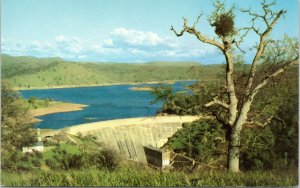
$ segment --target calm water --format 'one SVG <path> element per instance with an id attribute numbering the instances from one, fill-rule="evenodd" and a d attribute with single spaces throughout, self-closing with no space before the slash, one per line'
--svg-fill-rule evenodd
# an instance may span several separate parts
<path id="1" fill-rule="evenodd" d="M 44 99 L 49 98 L 59 101 L 89 105 L 89 106 L 80 111 L 51 114 L 38 117 L 44 121 L 35 124 L 34 127 L 56 129 L 79 124 L 92 122 L 106 120 L 125 118 L 150 116 L 155 115 L 157 111 L 161 106 L 161 104 L 150 105 L 150 101 L 153 101 L 153 96 L 147 91 L 133 91 L 128 89 L 134 85 L 115 85 L 113 86 L 85 87 L 79 88 L 48 89 L 44 90 L 25 90 L 20 92 L 23 97 L 26 98 L 35 97 Z M 191 81 L 185 82 L 176 82 L 173 86 L 174 92 L 182 90 L 188 85 L 192 83 Z M 153 84 L 142 84 L 136 86 L 153 86 Z"/>

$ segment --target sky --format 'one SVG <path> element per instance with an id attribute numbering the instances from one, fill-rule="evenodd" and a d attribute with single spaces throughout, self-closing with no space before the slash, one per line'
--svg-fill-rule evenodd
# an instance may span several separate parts
<path id="1" fill-rule="evenodd" d="M 223 63 L 224 60 L 219 50 L 212 46 L 200 42 L 193 36 L 187 33 L 180 37 L 176 37 L 170 29 L 172 24 L 178 31 L 182 29 L 183 22 L 182 17 L 187 17 L 191 26 L 200 13 L 204 12 L 196 28 L 203 34 L 212 38 L 216 37 L 213 30 L 208 23 L 207 18 L 213 9 L 211 0 L 190 0 L 186 1 L 178 0 L 55 0 L 2 0 L 1 11 L 1 53 L 17 56 L 60 57 L 67 60 L 76 61 L 111 62 L 127 62 L 140 63 L 152 61 L 196 61 L 205 64 Z M 276 39 L 282 39 L 284 34 L 299 38 L 298 0 L 278 0 L 274 10 L 286 9 L 285 18 L 280 19 L 270 36 Z M 226 0 L 226 5 L 230 6 L 234 4 L 240 8 L 249 8 L 258 13 L 262 13 L 259 0 Z M 258 39 L 254 33 L 249 33 L 242 46 L 247 52 L 245 56 L 246 60 L 250 60 L 254 52 L 248 50 Z M 236 16 L 235 26 L 249 26 L 250 18 L 237 11 Z M 263 25 L 257 21 L 258 26 L 263 30 Z"/>

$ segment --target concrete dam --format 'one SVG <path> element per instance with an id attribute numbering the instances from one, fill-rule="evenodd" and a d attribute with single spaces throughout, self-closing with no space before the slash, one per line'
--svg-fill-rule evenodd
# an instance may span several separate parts
<path id="1" fill-rule="evenodd" d="M 97 141 L 115 149 L 128 159 L 129 159 L 141 162 L 146 162 L 146 157 L 145 152 L 143 147 L 145 146 L 162 147 L 168 140 L 171 136 L 175 134 L 178 130 L 182 128 L 183 123 L 190 123 L 200 118 L 197 116 L 158 116 L 154 117 L 147 117 L 137 118 L 121 119 L 104 121 L 84 124 L 73 126 L 58 130 L 46 134 L 49 135 L 53 135 L 62 132 L 74 135 L 82 134 L 80 135 L 84 136 L 91 135 L 96 137 Z"/>

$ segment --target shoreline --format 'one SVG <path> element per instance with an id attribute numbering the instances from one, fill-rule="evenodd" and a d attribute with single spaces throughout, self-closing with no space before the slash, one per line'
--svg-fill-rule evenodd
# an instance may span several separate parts
<path id="1" fill-rule="evenodd" d="M 71 103 L 58 103 L 51 106 L 42 108 L 34 109 L 30 110 L 30 112 L 34 117 L 32 122 L 30 123 L 35 123 L 43 121 L 37 117 L 42 116 L 50 114 L 66 112 L 78 111 L 82 110 L 87 107 L 88 107 L 88 105 Z"/>
<path id="2" fill-rule="evenodd" d="M 159 81 L 141 82 L 129 82 L 111 83 L 94 84 L 88 85 L 69 85 L 55 86 L 51 86 L 33 87 L 29 88 L 19 87 L 13 87 L 13 90 L 18 90 L 16 91 L 23 90 L 38 90 L 55 89 L 72 88 L 90 87 L 108 86 L 121 85 L 132 85 L 149 84 L 158 84 L 162 83 L 169 84 L 173 84 L 177 82 L 184 81 L 198 81 L 196 80 L 168 80 L 164 81 Z"/>
<path id="3" fill-rule="evenodd" d="M 153 91 L 154 89 L 150 87 L 130 87 L 129 90 L 136 91 Z"/>

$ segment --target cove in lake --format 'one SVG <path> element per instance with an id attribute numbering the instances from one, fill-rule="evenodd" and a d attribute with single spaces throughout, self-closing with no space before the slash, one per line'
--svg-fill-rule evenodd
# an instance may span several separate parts
<path id="1" fill-rule="evenodd" d="M 35 128 L 44 128 L 57 129 L 80 124 L 107 120 L 127 118 L 153 116 L 161 107 L 161 103 L 151 105 L 150 103 L 153 99 L 153 97 L 149 91 L 133 91 L 128 89 L 134 85 L 112 85 L 110 86 L 84 87 L 76 88 L 45 89 L 39 90 L 26 90 L 20 91 L 21 95 L 25 98 L 35 97 L 43 99 L 50 98 L 57 101 L 89 105 L 89 106 L 80 111 L 67 112 L 51 114 L 37 117 L 43 121 L 39 122 L 34 125 Z M 173 84 L 173 88 L 174 92 L 185 90 L 186 86 L 191 84 L 196 81 L 181 81 Z M 157 85 L 155 84 L 139 84 L 134 87 L 147 87 Z"/>

